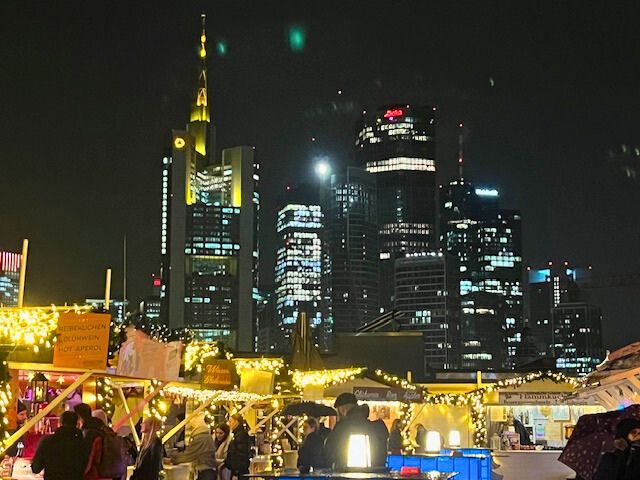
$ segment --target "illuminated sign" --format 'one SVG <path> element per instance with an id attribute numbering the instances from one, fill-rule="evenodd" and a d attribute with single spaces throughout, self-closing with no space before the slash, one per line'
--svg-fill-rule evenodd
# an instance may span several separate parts
<path id="1" fill-rule="evenodd" d="M 403 110 L 401 109 L 390 109 L 385 112 L 384 117 L 385 118 L 393 119 L 394 117 L 403 116 Z"/>
<path id="2" fill-rule="evenodd" d="M 185 145 L 186 144 L 185 140 L 181 137 L 176 137 L 174 140 L 174 146 L 178 149 L 182 149 Z"/>
<path id="3" fill-rule="evenodd" d="M 476 188 L 475 191 L 476 195 L 480 196 L 491 197 L 497 197 L 499 193 L 496 189 L 482 188 Z"/>

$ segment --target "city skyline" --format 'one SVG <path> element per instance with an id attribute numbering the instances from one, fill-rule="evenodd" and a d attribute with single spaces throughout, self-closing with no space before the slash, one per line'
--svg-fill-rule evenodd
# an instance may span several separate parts
<path id="1" fill-rule="evenodd" d="M 640 268 L 632 248 L 640 235 L 639 226 L 629 219 L 638 214 L 639 185 L 625 183 L 606 170 L 606 150 L 624 142 L 633 144 L 634 109 L 616 111 L 623 103 L 622 93 L 609 91 L 593 99 L 591 81 L 577 82 L 566 100 L 559 93 L 571 85 L 561 74 L 558 87 L 536 90 L 535 83 L 546 76 L 534 71 L 530 83 L 516 77 L 527 69 L 517 65 L 513 72 L 488 69 L 443 87 L 456 74 L 430 71 L 430 79 L 424 65 L 406 75 L 387 68 L 375 75 L 353 56 L 354 45 L 338 51 L 336 42 L 318 34 L 329 15 L 315 21 L 300 12 L 284 18 L 247 21 L 260 27 L 252 35 L 236 13 L 225 11 L 214 14 L 209 36 L 219 42 L 228 36 L 228 56 L 214 56 L 211 64 L 213 118 L 220 131 L 219 147 L 255 143 L 262 166 L 264 210 L 261 225 L 273 225 L 279 188 L 303 178 L 311 179 L 314 157 L 328 157 L 335 166 L 346 164 L 360 107 L 373 109 L 398 100 L 438 105 L 438 184 L 444 184 L 455 173 L 457 122 L 465 122 L 468 168 L 476 185 L 496 187 L 504 193 L 503 206 L 523 210 L 525 264 L 538 264 L 569 251 L 571 263 L 592 264 L 604 277 L 637 272 Z M 22 237 L 31 238 L 26 300 L 31 304 L 78 300 L 101 293 L 105 267 L 114 267 L 114 277 L 120 279 L 122 235 L 128 235 L 130 299 L 136 302 L 150 294 L 159 263 L 159 159 L 171 129 L 188 121 L 188 101 L 196 82 L 193 55 L 199 8 L 192 6 L 179 13 L 176 21 L 161 7 L 142 34 L 127 30 L 124 38 L 111 44 L 101 36 L 134 23 L 124 12 L 105 14 L 96 39 L 89 40 L 91 29 L 79 28 L 79 40 L 50 27 L 46 15 L 62 18 L 45 7 L 28 23 L 28 8 L 18 16 L 25 51 L 42 61 L 44 83 L 33 96 L 19 94 L 33 86 L 28 78 L 16 83 L 1 79 L 7 106 L 3 136 L 7 157 L 2 160 L 7 175 L 0 177 L 0 200 L 11 207 L 3 210 L 0 247 L 16 252 Z M 638 285 L 624 289 L 603 288 L 605 321 L 605 346 L 614 347 L 624 343 L 624 336 L 613 334 L 635 310 Z M 101 79 L 101 88 L 115 84 L 114 99 L 88 85 L 75 90 L 61 83 L 57 68 L 67 67 L 72 75 L 90 80 L 92 64 L 110 80 Z M 355 74 L 338 74 L 336 59 L 322 83 L 311 76 L 328 61 L 319 54 L 325 48 L 354 61 Z M 298 22 L 307 28 L 307 52 L 293 52 L 281 32 Z M 265 254 L 261 275 L 273 276 L 275 232 L 266 232 L 261 247 Z M 261 63 L 247 43 L 265 37 L 271 40 L 266 49 L 276 68 Z M 2 52 L 14 69 L 27 72 L 16 46 L 4 45 Z M 90 109 L 75 111 L 76 96 L 80 107 L 88 107 L 96 97 L 104 118 L 94 118 Z M 264 86 L 246 77 L 248 67 L 265 71 Z M 102 47 L 108 46 L 102 58 L 83 58 L 83 51 Z M 84 7 L 69 20 L 78 27 L 93 7 Z M 60 42 L 44 49 L 42 28 Z M 275 80 L 275 69 L 286 70 L 288 89 Z M 136 66 L 134 59 L 149 54 L 153 59 Z M 561 59 L 552 57 L 550 72 L 563 73 L 553 62 Z M 399 59 L 410 66 L 412 57 L 402 52 Z M 543 98 L 540 106 L 533 105 L 532 92 Z M 32 114 L 36 116 L 34 132 L 27 133 Z M 122 54 L 122 43 L 134 45 L 143 43 Z M 224 26 L 225 14 L 239 31 Z M 172 70 L 168 80 L 159 78 L 166 67 Z M 130 71 L 113 74 L 107 71 L 116 66 Z M 293 119 L 299 120 L 299 127 L 285 127 Z M 452 45 L 441 47 L 444 52 L 455 52 Z M 42 159 L 51 160 L 59 169 L 53 169 Z M 410 35 L 417 35 L 415 23 L 411 23 Z M 158 42 L 158 52 L 145 50 Z M 613 70 L 621 76 L 624 90 L 624 70 Z M 440 32 L 440 42 L 452 39 Z M 131 81 L 130 90 L 118 82 Z M 599 143 L 592 140 L 595 132 L 600 133 Z M 42 52 L 53 55 L 48 64 Z M 611 239 L 611 228 L 621 234 Z M 304 101 L 293 100 L 308 93 Z M 593 112 L 585 107 L 592 100 Z M 64 47 L 75 46 L 65 55 Z M 462 17 L 463 26 L 472 20 Z"/>

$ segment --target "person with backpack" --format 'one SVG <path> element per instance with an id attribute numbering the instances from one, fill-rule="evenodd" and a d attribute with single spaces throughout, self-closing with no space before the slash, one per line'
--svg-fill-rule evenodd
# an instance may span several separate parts
<path id="1" fill-rule="evenodd" d="M 32 472 L 37 474 L 44 470 L 44 480 L 82 480 L 85 468 L 84 458 L 78 453 L 82 451 L 83 442 L 81 431 L 77 428 L 78 414 L 66 410 L 60 417 L 60 426 L 53 435 L 45 436 L 39 443 L 31 464 Z"/>
<path id="2" fill-rule="evenodd" d="M 83 480 L 120 480 L 127 475 L 127 447 L 123 439 L 115 434 L 105 423 L 106 416 L 102 410 L 96 410 L 92 416 L 91 406 L 82 402 L 74 408 L 81 420 L 83 437 L 83 455 L 86 461 L 86 465 Z"/>

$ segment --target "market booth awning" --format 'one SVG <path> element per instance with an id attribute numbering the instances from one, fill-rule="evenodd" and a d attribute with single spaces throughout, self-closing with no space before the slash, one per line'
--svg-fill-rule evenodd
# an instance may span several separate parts
<path id="1" fill-rule="evenodd" d="M 633 404 L 640 403 L 640 342 L 635 342 L 614 352 L 610 353 L 598 368 L 587 376 L 583 387 L 574 393 L 573 397 L 580 400 L 599 404 L 608 410 L 622 408 Z"/>

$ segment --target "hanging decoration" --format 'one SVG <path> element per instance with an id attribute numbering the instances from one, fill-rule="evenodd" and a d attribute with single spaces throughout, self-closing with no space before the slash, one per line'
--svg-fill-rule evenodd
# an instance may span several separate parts
<path id="1" fill-rule="evenodd" d="M 100 377 L 96 379 L 96 408 L 101 409 L 105 412 L 108 418 L 111 419 L 115 411 L 115 406 L 113 401 L 114 395 L 114 391 L 111 378 L 107 377 Z"/>

